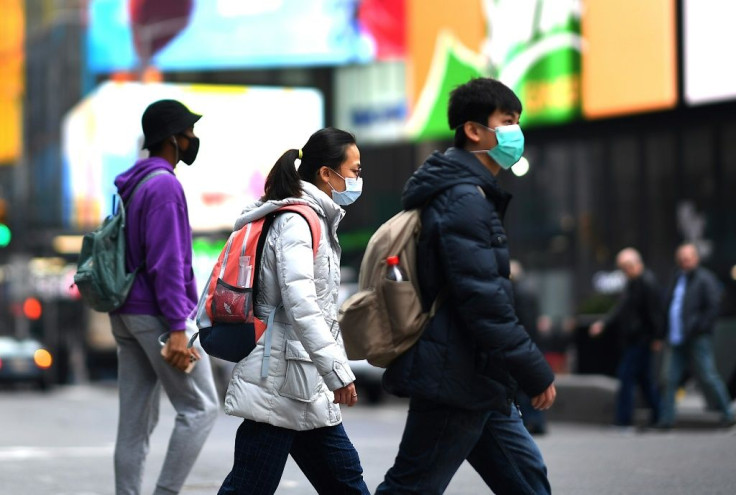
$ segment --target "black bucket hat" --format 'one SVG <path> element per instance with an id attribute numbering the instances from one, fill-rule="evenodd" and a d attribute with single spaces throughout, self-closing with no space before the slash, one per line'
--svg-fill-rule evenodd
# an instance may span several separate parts
<path id="1" fill-rule="evenodd" d="M 166 99 L 157 101 L 149 105 L 144 112 L 142 118 L 142 126 L 144 137 L 144 141 L 142 149 L 147 149 L 170 136 L 178 134 L 190 127 L 200 119 L 202 116 L 191 112 L 187 107 L 177 100 Z"/>

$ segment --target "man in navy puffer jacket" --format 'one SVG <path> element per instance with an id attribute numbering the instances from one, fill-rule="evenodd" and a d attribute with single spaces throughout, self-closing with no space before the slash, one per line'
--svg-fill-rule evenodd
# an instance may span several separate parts
<path id="1" fill-rule="evenodd" d="M 507 241 L 502 221 L 510 197 L 496 182 L 495 175 L 518 161 L 523 151 L 523 135 L 518 125 L 522 108 L 519 100 L 509 88 L 494 79 L 478 78 L 458 87 L 451 93 L 448 112 L 449 127 L 455 130 L 454 146 L 443 153 L 434 152 L 407 182 L 402 197 L 404 209 L 422 207 L 422 230 L 418 246 L 419 283 L 426 310 L 442 290 L 444 300 L 417 343 L 390 365 L 384 376 L 384 387 L 393 394 L 411 398 L 406 426 L 395 463 L 377 490 L 376 494 L 442 494 L 462 462 L 467 459 L 495 494 L 550 494 L 546 468 L 540 452 L 522 422 L 514 400 L 518 386 L 532 398 L 532 405 L 539 410 L 549 409 L 555 398 L 554 376 L 544 358 L 518 320 L 514 310 Z"/>

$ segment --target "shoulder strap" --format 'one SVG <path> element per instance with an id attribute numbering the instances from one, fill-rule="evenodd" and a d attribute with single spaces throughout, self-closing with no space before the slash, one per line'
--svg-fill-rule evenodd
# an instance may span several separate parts
<path id="1" fill-rule="evenodd" d="M 157 169 L 144 176 L 144 178 L 140 180 L 127 199 L 124 203 L 124 206 L 127 207 L 130 203 L 137 190 L 144 184 L 154 177 L 162 174 L 171 173 L 170 171 L 163 169 Z M 113 206 L 113 212 L 115 209 Z"/>
<path id="2" fill-rule="evenodd" d="M 308 223 L 312 237 L 312 247 L 314 256 L 316 257 L 321 236 L 321 223 L 317 214 L 311 207 L 305 204 L 293 204 L 289 205 L 286 205 L 279 208 L 272 214 L 274 216 L 280 212 L 290 211 L 300 214 Z"/>

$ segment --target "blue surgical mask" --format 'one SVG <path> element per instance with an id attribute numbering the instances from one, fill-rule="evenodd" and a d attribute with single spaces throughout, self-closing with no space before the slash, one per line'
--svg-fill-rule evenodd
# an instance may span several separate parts
<path id="1" fill-rule="evenodd" d="M 519 125 L 514 124 L 512 125 L 498 126 L 494 129 L 484 126 L 487 129 L 496 133 L 497 145 L 491 149 L 486 151 L 489 156 L 500 166 L 506 170 L 510 168 L 519 161 L 524 151 L 524 135 Z"/>
<path id="2" fill-rule="evenodd" d="M 329 169 L 344 180 L 346 185 L 345 191 L 336 191 L 328 181 L 331 189 L 332 189 L 331 193 L 333 201 L 341 206 L 346 206 L 351 204 L 359 198 L 362 192 L 362 186 L 363 182 L 361 177 L 355 178 L 345 178 L 332 169 Z"/>

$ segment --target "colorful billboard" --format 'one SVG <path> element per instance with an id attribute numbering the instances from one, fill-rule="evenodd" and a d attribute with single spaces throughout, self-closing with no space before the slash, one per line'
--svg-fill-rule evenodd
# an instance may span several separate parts
<path id="1" fill-rule="evenodd" d="M 90 0 L 89 5 L 88 62 L 91 71 L 97 73 L 139 70 L 152 65 L 163 71 L 266 67 L 338 65 L 404 56 L 404 0 L 324 0 L 314 1 L 292 0 Z"/>
<path id="2" fill-rule="evenodd" d="M 474 77 L 487 76 L 498 78 L 514 90 L 524 103 L 521 125 L 560 123 L 579 117 L 580 111 L 580 54 L 582 43 L 580 35 L 580 2 L 575 0 L 467 0 L 457 5 L 446 5 L 438 0 L 432 2 L 437 8 L 427 8 L 427 2 L 410 0 L 410 54 L 425 62 L 431 58 L 425 77 L 416 74 L 424 83 L 419 92 L 409 125 L 409 134 L 419 139 L 448 137 L 452 134 L 447 127 L 446 110 L 450 90 Z M 434 50 L 430 58 L 426 53 L 429 47 Z M 420 61 L 419 71 L 426 67 Z"/>
<path id="3" fill-rule="evenodd" d="M 606 0 L 460 0 L 453 2 L 438 0 L 407 0 L 407 83 L 409 116 L 408 135 L 416 139 L 448 139 L 453 133 L 447 128 L 446 111 L 450 90 L 474 77 L 491 76 L 503 81 L 519 95 L 524 107 L 521 122 L 522 126 L 558 124 L 581 118 L 598 118 L 671 108 L 677 104 L 675 0 L 624 0 L 617 2 Z M 733 69 L 718 66 L 715 70 L 720 74 Z M 700 56 L 701 66 L 709 58 Z M 705 13 L 708 7 L 698 7 Z"/>
<path id="4" fill-rule="evenodd" d="M 21 156 L 22 146 L 23 101 L 24 87 L 24 56 L 25 20 L 22 0 L 0 0 L 0 30 L 1 34 L 0 39 L 0 130 L 0 164 L 7 164 L 15 162 Z"/>
<path id="5" fill-rule="evenodd" d="M 183 101 L 192 111 L 204 115 L 194 127 L 202 142 L 196 162 L 190 168 L 181 162 L 175 170 L 188 198 L 190 222 L 195 231 L 206 232 L 231 229 L 235 219 L 245 204 L 262 196 L 266 174 L 286 149 L 301 147 L 313 132 L 323 126 L 323 99 L 321 93 L 313 89 L 175 84 L 153 84 L 108 82 L 103 84 L 72 109 L 64 119 L 62 130 L 62 150 L 64 169 L 64 203 L 69 210 L 64 213 L 65 225 L 86 231 L 100 222 L 111 210 L 111 199 L 115 191 L 114 177 L 134 164 L 137 159 L 148 155 L 142 148 L 141 116 L 147 105 L 158 99 L 171 98 Z"/>

